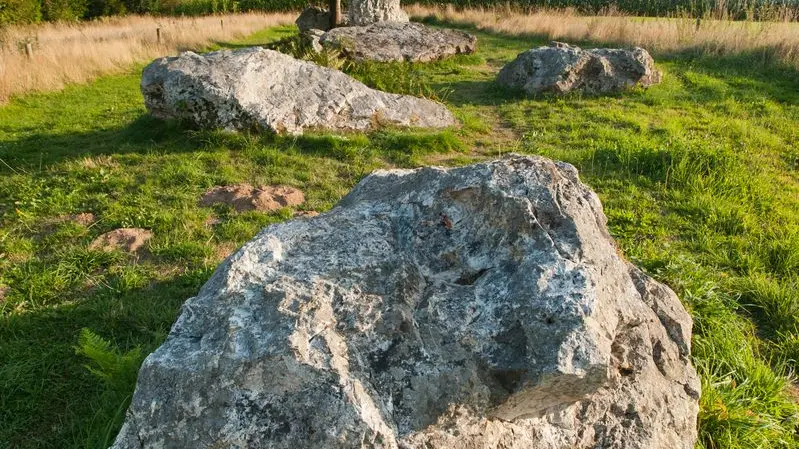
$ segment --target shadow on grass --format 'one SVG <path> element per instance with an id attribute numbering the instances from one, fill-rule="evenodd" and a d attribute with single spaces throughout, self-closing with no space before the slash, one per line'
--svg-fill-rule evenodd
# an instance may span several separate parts
<path id="1" fill-rule="evenodd" d="M 44 169 L 52 165 L 77 158 L 134 153 L 142 153 L 160 148 L 168 148 L 170 152 L 192 151 L 197 149 L 197 143 L 191 137 L 187 138 L 186 127 L 177 122 L 159 120 L 147 114 L 142 114 L 130 123 L 117 127 L 80 132 L 51 133 L 41 129 L 22 129 L 18 127 L 13 130 L 18 134 L 25 134 L 24 137 L 0 142 L 0 159 L 15 169 L 26 170 Z M 4 164 L 0 164 L 0 173 L 9 173 L 13 171 Z"/>
<path id="2" fill-rule="evenodd" d="M 186 122 L 160 120 L 144 114 L 126 126 L 87 132 L 57 133 L 37 132 L 18 139 L 0 143 L 0 174 L 40 172 L 64 162 L 90 157 L 133 154 L 146 154 L 152 152 L 185 153 L 225 148 L 241 151 L 255 147 L 292 151 L 343 162 L 363 161 L 379 158 L 397 166 L 414 166 L 419 164 L 420 157 L 427 154 L 465 151 L 464 145 L 454 130 L 432 130 L 385 127 L 367 133 L 355 132 L 306 132 L 303 136 L 277 135 L 269 131 L 235 133 L 217 129 L 199 129 Z"/>
<path id="3" fill-rule="evenodd" d="M 507 89 L 497 84 L 493 79 L 475 80 L 462 80 L 451 82 L 440 82 L 431 84 L 431 87 L 437 91 L 447 91 L 446 103 L 459 107 L 469 105 L 493 106 L 510 101 L 518 100 L 526 98 L 522 92 Z"/>
<path id="4" fill-rule="evenodd" d="M 121 392 L 110 402 L 103 381 L 86 370 L 87 359 L 76 354 L 79 333 L 82 328 L 88 328 L 119 346 L 124 351 L 140 345 L 146 354 L 153 350 L 163 341 L 176 317 L 182 303 L 197 292 L 211 274 L 211 269 L 182 274 L 170 279 L 140 288 L 130 289 L 109 285 L 87 292 L 75 292 L 75 297 L 86 296 L 71 304 L 0 317 L 0 360 L 5 360 L 0 370 L 0 441 L 18 449 L 48 448 L 107 448 L 110 442 L 105 439 L 116 435 L 124 415 L 115 413 L 133 391 Z"/>

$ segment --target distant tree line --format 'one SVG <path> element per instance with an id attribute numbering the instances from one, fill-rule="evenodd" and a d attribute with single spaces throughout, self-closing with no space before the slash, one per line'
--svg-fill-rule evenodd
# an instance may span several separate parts
<path id="1" fill-rule="evenodd" d="M 274 11 L 299 10 L 308 5 L 309 0 L 0 0 L 0 25 L 34 23 L 42 21 L 62 21 L 90 19 L 99 17 L 130 14 L 185 15 L 202 15 L 243 11 Z M 522 9 L 545 8 L 573 8 L 583 13 L 594 14 L 610 10 L 637 16 L 662 16 L 721 17 L 739 20 L 743 19 L 766 20 L 794 20 L 799 18 L 799 0 L 511 0 L 408 0 L 408 3 L 420 3 L 434 5 L 449 4 L 459 7 L 481 7 L 508 6 Z"/>

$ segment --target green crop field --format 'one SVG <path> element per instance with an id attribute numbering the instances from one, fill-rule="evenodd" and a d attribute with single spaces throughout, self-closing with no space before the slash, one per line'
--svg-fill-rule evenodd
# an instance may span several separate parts
<path id="1" fill-rule="evenodd" d="M 184 300 L 194 295 L 222 259 L 266 225 L 290 219 L 296 210 L 284 209 L 272 214 L 199 207 L 198 198 L 211 186 L 240 183 L 295 185 L 307 194 L 302 210 L 326 211 L 366 174 L 376 168 L 463 164 L 512 152 L 540 155 L 573 163 L 602 199 L 612 232 L 626 257 L 675 289 L 694 318 L 693 360 L 702 378 L 699 448 L 796 448 L 799 407 L 791 376 L 799 353 L 799 77 L 795 68 L 760 63 L 746 55 L 703 57 L 655 53 L 665 81 L 649 89 L 602 97 L 578 96 L 529 98 L 497 88 L 493 80 L 498 69 L 521 51 L 546 42 L 534 38 L 472 31 L 479 37 L 479 53 L 426 65 L 346 65 L 345 69 L 374 88 L 427 96 L 445 102 L 464 124 L 458 129 L 441 132 L 386 130 L 365 134 L 284 136 L 232 134 L 159 121 L 147 115 L 138 86 L 141 68 L 55 93 L 25 95 L 0 108 L 0 448 L 106 448 L 119 430 L 141 359 L 163 341 Z M 155 233 L 144 254 L 107 253 L 88 249 L 96 236 L 118 227 L 144 227 Z M 297 33 L 291 26 L 264 31 L 227 47 L 265 43 Z M 95 214 L 91 223 L 81 224 L 63 217 L 84 212 Z"/>

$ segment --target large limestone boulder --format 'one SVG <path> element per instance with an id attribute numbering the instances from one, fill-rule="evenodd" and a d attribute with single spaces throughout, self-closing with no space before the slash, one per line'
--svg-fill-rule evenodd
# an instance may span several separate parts
<path id="1" fill-rule="evenodd" d="M 113 448 L 233 448 L 536 449 L 692 449 L 695 441 L 700 383 L 690 361 L 691 319 L 673 292 L 623 260 L 608 233 L 598 197 L 580 182 L 573 166 L 541 158 L 517 157 L 460 168 L 379 171 L 366 178 L 332 210 L 320 216 L 269 226 L 224 262 L 196 296 L 186 302 L 165 343 L 144 361 L 127 418 Z"/>
<path id="2" fill-rule="evenodd" d="M 349 23 L 352 25 L 361 26 L 379 22 L 408 22 L 408 16 L 402 9 L 400 5 L 400 0 L 350 0 L 348 3 L 348 11 Z"/>
<path id="3" fill-rule="evenodd" d="M 530 94 L 549 92 L 560 94 L 576 91 L 592 94 L 612 93 L 635 86 L 647 87 L 660 82 L 661 74 L 655 67 L 654 61 L 647 51 L 638 47 L 631 50 L 619 49 L 594 49 L 584 50 L 578 47 L 553 41 L 550 46 L 535 48 L 519 54 L 515 60 L 504 66 L 498 75 L 497 80 L 500 84 L 511 88 L 522 89 Z"/>
<path id="4" fill-rule="evenodd" d="M 437 128 L 452 126 L 457 122 L 451 113 L 442 105 L 429 100 L 383 92 L 369 88 L 360 82 L 339 71 L 318 66 L 275 51 L 256 47 L 232 51 L 224 50 L 201 55 L 191 52 L 186 52 L 177 57 L 167 57 L 156 60 L 144 69 L 141 84 L 146 106 L 154 116 L 166 119 L 174 118 L 187 120 L 201 127 L 218 127 L 231 130 L 260 129 L 297 134 L 307 129 L 321 129 L 342 131 L 371 129 L 383 125 L 410 127 Z"/>
<path id="5" fill-rule="evenodd" d="M 382 22 L 366 26 L 356 26 L 332 29 L 320 37 L 320 43 L 324 46 L 340 50 L 345 56 L 360 61 L 366 60 L 384 62 L 396 61 L 427 62 L 458 54 L 470 54 L 476 50 L 476 36 L 461 31 L 431 28 L 419 23 Z"/>

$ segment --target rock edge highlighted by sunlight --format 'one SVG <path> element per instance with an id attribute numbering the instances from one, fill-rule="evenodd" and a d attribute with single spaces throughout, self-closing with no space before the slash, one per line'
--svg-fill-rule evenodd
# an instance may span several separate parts
<path id="1" fill-rule="evenodd" d="M 579 181 L 575 167 L 541 158 L 517 157 L 459 168 L 379 171 L 367 177 L 331 211 L 315 217 L 270 226 L 224 262 L 195 298 L 187 301 L 166 342 L 144 362 L 130 409 L 113 449 L 146 447 L 397 448 L 605 448 L 688 449 L 694 447 L 700 383 L 689 359 L 691 319 L 673 292 L 622 259 L 606 229 L 601 205 L 596 195 Z"/>
<path id="2" fill-rule="evenodd" d="M 156 60 L 144 69 L 141 84 L 146 106 L 154 116 L 164 119 L 184 119 L 200 127 L 218 127 L 230 130 L 264 129 L 280 133 L 302 134 L 303 130 L 318 129 L 341 131 L 363 131 L 385 125 L 404 127 L 443 128 L 455 125 L 456 120 L 446 107 L 430 100 L 378 91 L 370 88 L 340 71 L 318 66 L 275 51 L 254 47 L 232 51 L 224 50 L 201 55 L 191 52 L 186 52 L 177 57 L 167 57 Z"/>

